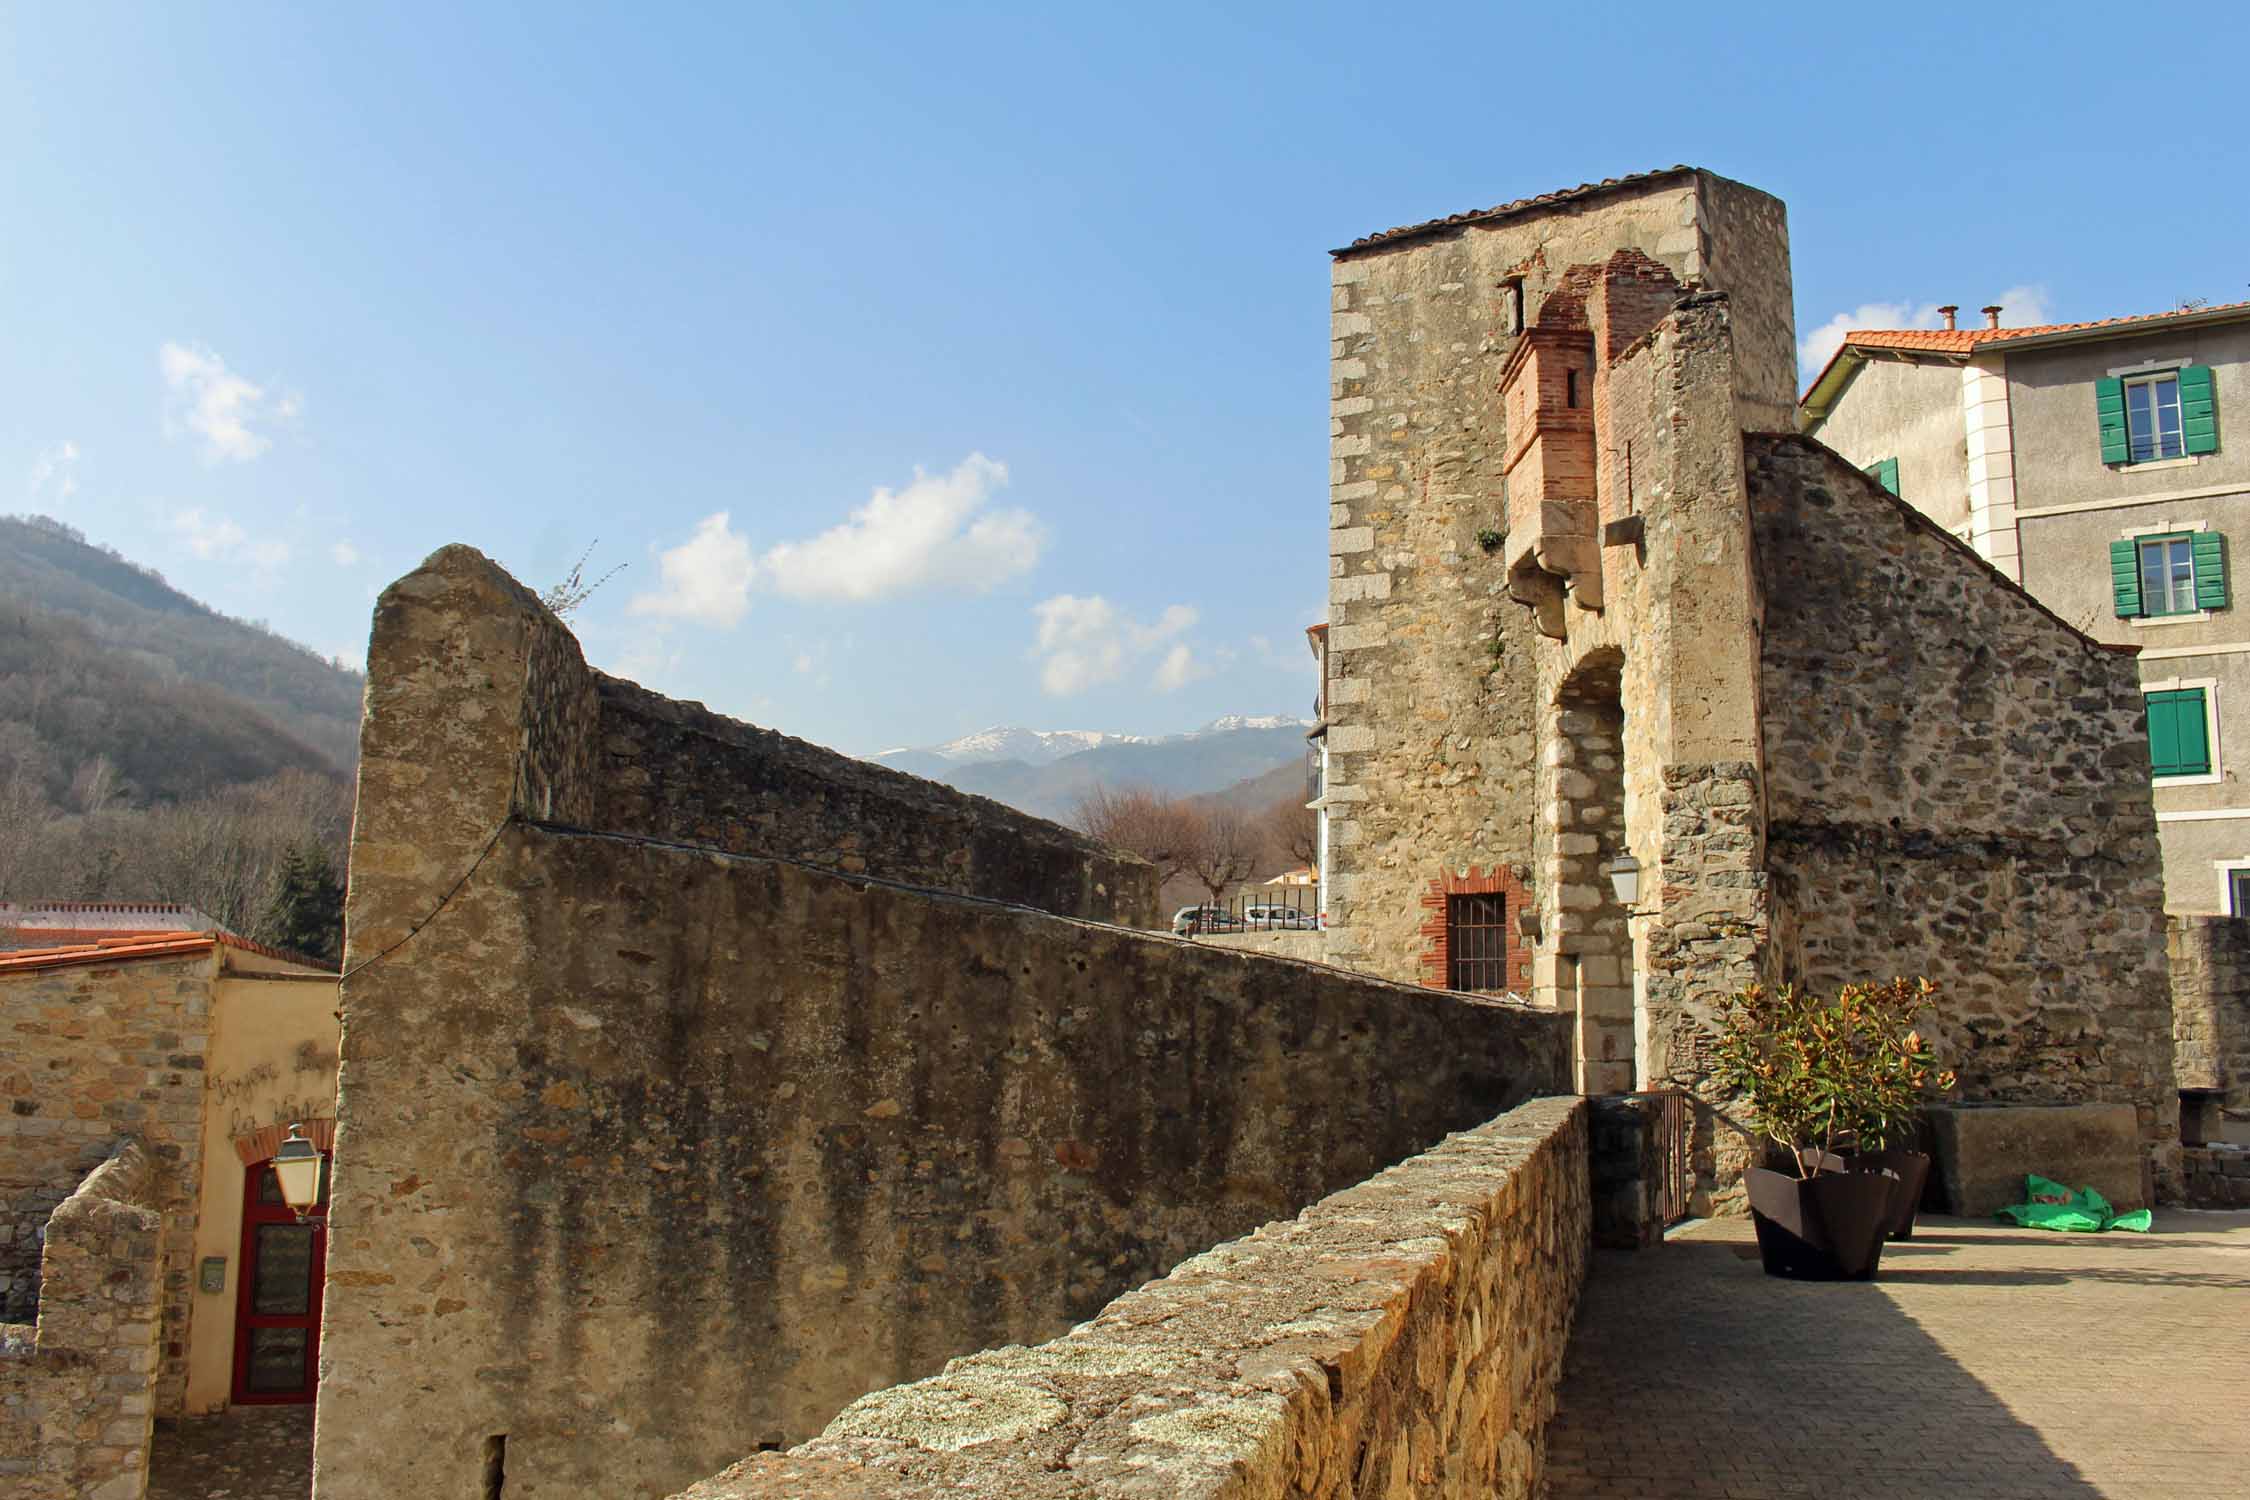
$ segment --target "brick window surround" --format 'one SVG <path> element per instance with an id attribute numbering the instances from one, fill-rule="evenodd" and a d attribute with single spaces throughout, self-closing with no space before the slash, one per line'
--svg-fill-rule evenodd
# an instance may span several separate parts
<path id="1" fill-rule="evenodd" d="M 1493 866 L 1488 869 L 1472 866 L 1460 871 L 1446 870 L 1428 882 L 1419 904 L 1425 916 L 1420 929 L 1424 947 L 1420 959 L 1420 983 L 1427 988 L 1447 988 L 1451 965 L 1447 898 L 1457 895 L 1498 894 L 1505 898 L 1507 927 L 1505 964 L 1508 990 L 1527 997 L 1530 993 L 1531 956 L 1518 925 L 1520 915 L 1530 909 L 1528 888 L 1510 866 Z"/>

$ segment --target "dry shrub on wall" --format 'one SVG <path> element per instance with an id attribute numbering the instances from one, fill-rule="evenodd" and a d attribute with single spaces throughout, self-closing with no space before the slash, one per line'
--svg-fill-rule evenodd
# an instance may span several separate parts
<path id="1" fill-rule="evenodd" d="M 1818 1152 L 1875 1149 L 1909 1138 L 1921 1104 L 1956 1086 L 1954 1073 L 1941 1067 L 1919 1027 L 1939 995 L 1932 981 L 1924 978 L 1876 984 L 1846 984 L 1830 999 L 1788 983 L 1773 989 L 1754 983 L 1728 1000 L 1717 1050 L 1718 1078 L 1749 1103 L 1764 1134 L 1790 1151 L 1801 1175 L 1808 1175 Z"/>

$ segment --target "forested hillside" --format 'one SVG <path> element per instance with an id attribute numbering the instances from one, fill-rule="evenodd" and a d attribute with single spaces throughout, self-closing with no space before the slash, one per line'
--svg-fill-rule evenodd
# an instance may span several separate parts
<path id="1" fill-rule="evenodd" d="M 168 585 L 161 575 L 87 541 L 77 530 L 47 517 L 0 517 L 0 603 L 66 618 L 120 660 L 141 667 L 159 682 L 218 688 L 268 718 L 289 738 L 319 751 L 333 769 L 348 772 L 355 759 L 363 678 L 256 624 L 222 615 Z"/>
<path id="2" fill-rule="evenodd" d="M 0 899 L 179 901 L 197 907 L 243 935 L 332 958 L 340 938 L 340 895 L 362 679 L 257 625 L 231 619 L 174 590 L 160 578 L 47 518 L 0 519 Z"/>

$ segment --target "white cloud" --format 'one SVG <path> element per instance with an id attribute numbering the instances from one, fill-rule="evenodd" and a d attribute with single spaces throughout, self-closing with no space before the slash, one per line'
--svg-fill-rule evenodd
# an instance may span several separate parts
<path id="1" fill-rule="evenodd" d="M 1191 629 L 1198 618 L 1197 610 L 1184 605 L 1168 606 L 1152 624 L 1138 622 L 1102 597 L 1062 594 L 1033 606 L 1038 625 L 1033 657 L 1040 661 L 1041 687 L 1052 696 L 1070 696 L 1119 677 L 1134 664 Z M 1192 679 L 1194 660 L 1183 642 L 1168 651 L 1155 679 L 1160 690 L 1169 691 Z M 1178 680 L 1165 681 L 1169 673 Z"/>
<path id="2" fill-rule="evenodd" d="M 934 477 L 917 467 L 913 481 L 900 490 L 879 487 L 841 523 L 806 540 L 778 543 L 757 557 L 747 538 L 731 529 L 730 512 L 704 517 L 689 542 L 658 554 L 662 585 L 632 600 L 632 613 L 689 619 L 721 628 L 737 624 L 748 609 L 753 588 L 798 599 L 825 602 L 871 602 L 931 588 L 981 592 L 1035 564 L 1045 543 L 1044 527 L 1022 509 L 985 511 L 991 493 L 1008 482 L 1006 465 L 974 452 L 949 473 Z"/>
<path id="3" fill-rule="evenodd" d="M 261 570 L 277 568 L 287 563 L 291 554 L 287 543 L 276 539 L 255 539 L 240 525 L 228 517 L 210 515 L 198 507 L 178 512 L 168 523 L 169 529 L 180 537 L 193 555 L 204 560 L 245 562 Z"/>
<path id="4" fill-rule="evenodd" d="M 1849 332 L 1861 330 L 1935 329 L 1942 326 L 1938 303 L 1872 302 L 1833 316 L 1799 338 L 1800 376 L 1809 383 L 1838 351 Z M 2005 326 L 2021 326 L 2044 323 L 2050 317 L 2047 290 L 2039 285 L 2012 285 L 1991 301 L 2001 307 Z M 1960 327 L 1981 326 L 1981 317 L 1974 308 L 1988 304 L 1961 304 Z"/>
<path id="5" fill-rule="evenodd" d="M 1196 680 L 1211 675 L 1211 668 L 1201 663 L 1190 646 L 1185 643 L 1174 644 L 1165 655 L 1151 680 L 1153 686 L 1160 692 L 1173 692 Z"/>
<path id="6" fill-rule="evenodd" d="M 167 389 L 165 425 L 168 436 L 188 430 L 202 436 L 206 461 L 247 462 L 272 445 L 268 437 L 252 429 L 252 422 L 292 421 L 301 409 L 301 398 L 292 392 L 270 397 L 265 388 L 230 370 L 222 358 L 210 349 L 165 342 L 159 350 L 159 364 Z"/>
<path id="7" fill-rule="evenodd" d="M 29 496 L 34 503 L 66 501 L 77 492 L 76 466 L 81 453 L 74 441 L 64 440 L 42 451 L 31 468 L 28 488 Z"/>
<path id="8" fill-rule="evenodd" d="M 768 586 L 785 595 L 808 600 L 864 602 L 936 587 L 980 592 L 1035 565 L 1044 543 L 1044 530 L 1034 516 L 1022 509 L 977 513 L 1009 477 L 1005 465 L 974 452 L 948 474 L 934 477 L 917 467 L 913 481 L 900 491 L 877 487 L 867 503 L 854 509 L 844 522 L 808 540 L 778 544 L 759 562 Z"/>
<path id="9" fill-rule="evenodd" d="M 757 568 L 747 539 L 730 528 L 730 512 L 720 511 L 701 521 L 689 541 L 658 555 L 661 584 L 657 590 L 635 596 L 628 607 L 633 614 L 685 619 L 724 628 L 738 623 L 749 607 L 748 593 Z"/>
<path id="10" fill-rule="evenodd" d="M 338 541 L 331 545 L 329 550 L 332 558 L 339 567 L 350 568 L 356 566 L 361 560 L 361 555 L 356 547 L 347 541 Z"/>

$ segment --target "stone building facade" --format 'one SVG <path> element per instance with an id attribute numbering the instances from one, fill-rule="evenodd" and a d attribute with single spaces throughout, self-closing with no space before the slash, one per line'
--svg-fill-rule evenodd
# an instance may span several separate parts
<path id="1" fill-rule="evenodd" d="M 1899 497 L 1956 535 L 2072 624 L 2106 642 L 2135 647 L 2153 721 L 2148 757 L 2118 774 L 2152 789 L 2167 875 L 2166 910 L 2181 914 L 2250 916 L 2250 790 L 2234 761 L 2250 740 L 2250 621 L 2230 576 L 2234 538 L 2250 537 L 2250 444 L 2231 435 L 2250 405 L 2250 302 L 2070 324 L 2007 326 L 1994 306 L 1984 326 L 1852 331 L 1801 403 L 1803 427 L 1855 465 L 1879 474 Z"/>
<path id="2" fill-rule="evenodd" d="M 2143 751 L 2135 670 L 1819 445 L 1794 438 L 1788 251 L 1781 204 L 1707 172 L 1682 168 L 1585 187 L 1370 237 L 1335 253 L 1329 694 L 1330 957 L 1388 977 L 1445 984 L 1447 932 L 1492 919 L 1487 892 L 1454 892 L 1467 878 L 1505 889 L 1509 972 L 1527 971 L 1534 1000 L 1574 1019 L 1577 1084 L 1589 1092 L 1707 1083 L 1716 1014 L 1750 980 L 1816 983 L 1924 972 L 1948 988 L 1940 1030 L 1973 1098 L 2132 1102 L 2154 1169 L 2168 1180 L 2176 1150 L 2156 846 L 2149 808 L 2115 772 Z M 1723 1118 L 1703 1143 L 1706 1188 L 1723 1188 L 1752 1144 Z"/>
<path id="3" fill-rule="evenodd" d="M 0 954 L 0 1018 L 11 1045 L 0 1057 L 0 1091 L 10 1104 L 0 1121 L 0 1283 L 8 1298 L 0 1318 L 28 1323 L 40 1305 L 41 1244 L 53 1211 L 124 1140 L 137 1141 L 148 1162 L 150 1202 L 161 1214 L 162 1335 L 155 1385 L 156 1413 L 165 1417 L 222 1410 L 235 1399 L 245 1237 L 244 1204 L 251 1168 L 271 1155 L 285 1124 L 300 1120 L 317 1134 L 333 1119 L 336 1058 L 336 974 L 323 966 L 219 932 L 157 932 Z M 295 1399 L 310 1400 L 313 1350 L 309 1333 L 292 1345 L 305 1377 Z"/>
<path id="4" fill-rule="evenodd" d="M 479 554 L 449 547 L 386 592 L 375 613 L 348 907 L 343 1059 L 314 1488 L 321 1500 L 474 1492 L 492 1464 L 513 1493 L 666 1494 L 756 1448 L 806 1440 L 853 1399 L 985 1346 L 1050 1339 L 1174 1264 L 1567 1083 L 1568 1039 L 1557 1016 L 1035 909 L 1026 892 L 1068 908 L 1146 869 L 1015 813 L 957 834 L 969 865 L 934 861 L 914 820 L 860 817 L 849 869 L 823 834 L 762 850 L 751 797 L 803 765 L 800 749 L 592 673 L 559 620 Z M 942 805 L 951 794 L 893 775 L 891 802 Z M 1059 848 L 1100 863 L 1024 883 Z M 849 780 L 808 797 L 856 796 Z"/>

